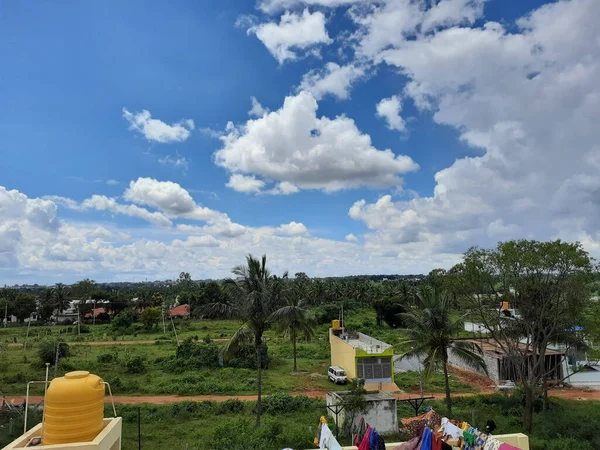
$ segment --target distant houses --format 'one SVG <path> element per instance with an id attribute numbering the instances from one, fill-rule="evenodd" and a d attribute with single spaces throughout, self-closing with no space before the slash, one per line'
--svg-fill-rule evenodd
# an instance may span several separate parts
<path id="1" fill-rule="evenodd" d="M 169 316 L 173 318 L 182 318 L 189 319 L 190 317 L 190 305 L 188 304 L 184 304 L 171 308 L 169 312 Z"/>

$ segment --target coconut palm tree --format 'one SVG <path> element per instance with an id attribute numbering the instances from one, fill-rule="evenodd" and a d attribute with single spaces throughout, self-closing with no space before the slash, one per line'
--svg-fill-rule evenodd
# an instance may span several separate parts
<path id="1" fill-rule="evenodd" d="M 449 417 L 452 413 L 448 369 L 449 352 L 466 364 L 475 369 L 483 369 L 487 374 L 487 368 L 482 356 L 482 350 L 476 343 L 462 340 L 456 340 L 457 335 L 464 329 L 464 316 L 453 318 L 451 297 L 445 292 L 429 288 L 423 288 L 417 295 L 418 307 L 413 311 L 401 315 L 406 327 L 403 331 L 407 337 L 401 344 L 410 350 L 403 354 L 401 358 L 426 355 L 423 363 L 425 375 L 426 376 L 442 368 L 445 382 L 446 403 Z"/>
<path id="2" fill-rule="evenodd" d="M 263 335 L 268 326 L 272 314 L 279 309 L 283 301 L 284 289 L 284 281 L 288 276 L 286 271 L 281 278 L 274 275 L 267 269 L 266 264 L 267 259 L 265 254 L 260 260 L 249 254 L 246 258 L 246 265 L 237 266 L 233 268 L 234 279 L 225 280 L 224 287 L 229 296 L 227 301 L 207 305 L 206 310 L 210 313 L 216 313 L 244 320 L 244 324 L 235 332 L 225 349 L 223 355 L 224 359 L 228 360 L 235 354 L 242 344 L 253 344 L 256 354 L 257 378 L 257 389 L 256 426 L 259 427 L 262 408 L 262 357 Z"/>
<path id="3" fill-rule="evenodd" d="M 59 315 L 62 312 L 69 307 L 69 302 L 67 298 L 67 294 L 68 290 L 63 283 L 56 283 L 52 290 L 53 296 L 55 303 L 55 307 Z"/>
<path id="4" fill-rule="evenodd" d="M 286 297 L 286 304 L 275 311 L 270 318 L 274 325 L 275 329 L 286 336 L 289 336 L 293 346 L 293 372 L 297 371 L 297 353 L 296 349 L 297 339 L 299 335 L 309 338 L 314 334 L 311 322 L 306 307 L 308 302 L 305 290 L 300 286 L 294 285 Z"/>

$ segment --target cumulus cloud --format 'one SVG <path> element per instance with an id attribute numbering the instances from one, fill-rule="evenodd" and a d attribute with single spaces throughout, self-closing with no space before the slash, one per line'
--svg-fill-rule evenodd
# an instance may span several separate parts
<path id="1" fill-rule="evenodd" d="M 325 7 L 335 8 L 336 7 L 348 5 L 355 3 L 363 2 L 366 0 L 259 0 L 258 5 L 259 9 L 268 14 L 272 14 L 276 13 L 299 6 L 305 5 Z"/>
<path id="2" fill-rule="evenodd" d="M 345 240 L 349 242 L 357 242 L 358 240 L 358 239 L 354 234 L 350 233 L 345 236 Z"/>
<path id="3" fill-rule="evenodd" d="M 275 230 L 278 232 L 287 235 L 297 236 L 306 235 L 309 233 L 306 227 L 303 223 L 298 223 L 293 221 L 287 224 L 283 224 Z"/>
<path id="4" fill-rule="evenodd" d="M 268 108 L 263 107 L 253 95 L 251 98 L 252 106 L 250 110 L 248 112 L 249 115 L 255 117 L 261 117 L 266 113 L 269 111 Z"/>
<path id="5" fill-rule="evenodd" d="M 324 14 L 319 11 L 311 13 L 306 9 L 300 14 L 286 11 L 281 17 L 279 23 L 269 22 L 250 27 L 247 33 L 256 35 L 281 65 L 288 60 L 293 61 L 305 56 L 310 53 L 318 54 L 318 46 L 328 44 L 332 42 L 328 35 L 325 25 L 326 21 Z"/>
<path id="6" fill-rule="evenodd" d="M 226 186 L 231 188 L 239 192 L 248 193 L 256 193 L 261 191 L 265 184 L 265 181 L 260 180 L 253 176 L 248 176 L 240 174 L 232 174 L 230 179 Z"/>
<path id="7" fill-rule="evenodd" d="M 130 130 L 136 131 L 142 134 L 148 141 L 152 141 L 160 143 L 183 142 L 190 136 L 191 131 L 195 128 L 193 119 L 184 119 L 177 123 L 170 125 L 158 119 L 153 119 L 148 109 L 140 112 L 132 113 L 126 108 L 122 108 L 123 116 L 130 124 Z"/>
<path id="8" fill-rule="evenodd" d="M 364 67 L 358 65 L 352 64 L 341 66 L 333 62 L 328 62 L 322 70 L 312 70 L 304 75 L 298 91 L 304 91 L 311 92 L 314 98 L 318 100 L 329 94 L 333 95 L 339 99 L 344 100 L 350 98 L 350 92 L 353 86 L 366 75 L 366 71 Z"/>
<path id="9" fill-rule="evenodd" d="M 350 216 L 365 223 L 374 232 L 366 238 L 372 243 L 387 243 L 401 247 L 410 244 L 429 246 L 436 252 L 455 252 L 473 244 L 492 245 L 498 240 L 517 237 L 586 239 L 592 249 L 600 220 L 596 158 L 600 133 L 596 124 L 600 119 L 600 89 L 597 80 L 600 75 L 600 32 L 594 21 L 600 14 L 600 3 L 592 0 L 574 0 L 547 4 L 519 20 L 509 31 L 499 23 L 488 22 L 479 28 L 461 27 L 442 28 L 457 23 L 471 23 L 479 14 L 480 2 L 461 2 L 473 15 L 462 12 L 444 21 L 437 17 L 433 31 L 402 42 L 380 42 L 370 48 L 377 51 L 373 59 L 398 69 L 409 79 L 403 92 L 422 110 L 432 112 L 435 122 L 457 128 L 463 142 L 477 149 L 480 154 L 462 158 L 436 174 L 433 195 L 395 203 L 388 195 L 372 203 L 357 201 L 349 211 Z M 362 21 L 370 23 L 377 18 L 379 10 L 373 9 Z M 374 42 L 365 34 L 361 46 Z"/>
<path id="10" fill-rule="evenodd" d="M 400 113 L 402 110 L 402 104 L 400 98 L 395 95 L 391 97 L 382 99 L 376 106 L 376 115 L 385 120 L 389 129 L 404 132 L 406 128 L 405 122 Z"/>
<path id="11" fill-rule="evenodd" d="M 178 157 L 174 157 L 167 155 L 159 158 L 158 161 L 161 165 L 166 166 L 170 166 L 181 169 L 185 172 L 189 167 L 189 161 L 184 157 L 176 156 Z"/>
<path id="12" fill-rule="evenodd" d="M 331 119 L 317 116 L 317 103 L 310 92 L 301 92 L 297 95 L 287 97 L 280 109 L 255 120 L 250 120 L 239 126 L 229 125 L 227 134 L 221 138 L 224 146 L 214 154 L 216 163 L 234 173 L 252 174 L 266 179 L 288 184 L 277 186 L 282 190 L 293 191 L 292 187 L 307 189 L 320 189 L 331 192 L 363 186 L 378 187 L 388 187 L 401 184 L 400 175 L 418 169 L 418 165 L 408 156 L 396 155 L 389 149 L 379 150 L 373 147 L 369 136 L 360 132 L 352 119 L 342 116 Z"/>

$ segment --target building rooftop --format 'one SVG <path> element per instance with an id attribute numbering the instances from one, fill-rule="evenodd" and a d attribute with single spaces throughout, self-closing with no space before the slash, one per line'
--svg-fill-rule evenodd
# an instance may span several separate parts
<path id="1" fill-rule="evenodd" d="M 349 332 L 343 331 L 337 336 L 355 348 L 358 348 L 368 353 L 373 354 L 382 353 L 386 350 L 391 347 L 391 345 L 359 332 Z"/>

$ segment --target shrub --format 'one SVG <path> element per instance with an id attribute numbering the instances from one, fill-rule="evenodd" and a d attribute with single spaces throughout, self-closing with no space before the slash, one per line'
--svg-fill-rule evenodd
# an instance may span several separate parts
<path id="1" fill-rule="evenodd" d="M 188 338 L 177 348 L 175 356 L 164 359 L 161 363 L 163 369 L 170 372 L 179 373 L 187 369 L 215 368 L 219 368 L 219 361 L 220 349 L 215 343 L 193 342 L 191 338 Z"/>
<path id="2" fill-rule="evenodd" d="M 134 374 L 141 374 L 146 373 L 147 369 L 145 363 L 145 358 L 141 356 L 136 356 L 126 361 L 125 365 L 127 373 Z"/>
<path id="3" fill-rule="evenodd" d="M 134 315 L 129 311 L 122 311 L 122 312 L 114 316 L 111 323 L 112 329 L 115 331 L 120 331 L 130 328 L 134 321 Z"/>
<path id="4" fill-rule="evenodd" d="M 238 399 L 229 399 L 222 402 L 218 403 L 216 409 L 215 414 L 220 415 L 220 414 L 235 413 L 243 412 L 245 407 L 244 402 Z"/>
<path id="5" fill-rule="evenodd" d="M 111 317 L 108 313 L 104 312 L 103 313 L 99 313 L 96 318 L 96 323 L 110 323 L 111 319 Z"/>
<path id="6" fill-rule="evenodd" d="M 255 349 L 253 345 L 242 345 L 235 354 L 226 364 L 229 367 L 253 369 L 257 369 Z M 269 364 L 268 348 L 266 343 L 263 342 L 261 349 L 261 364 L 263 369 L 267 369 Z"/>
<path id="7" fill-rule="evenodd" d="M 113 354 L 109 353 L 105 353 L 98 355 L 97 360 L 99 363 L 106 364 L 110 363 L 117 362 L 117 356 Z"/>
<path id="8" fill-rule="evenodd" d="M 56 340 L 49 339 L 41 342 L 38 352 L 38 357 L 39 355 L 41 365 L 43 366 L 47 363 L 53 365 L 55 362 L 58 353 L 58 360 L 70 356 L 70 349 L 67 343 Z"/>
<path id="9" fill-rule="evenodd" d="M 276 415 L 291 412 L 296 412 L 310 408 L 313 406 L 313 401 L 308 397 L 303 395 L 297 396 L 293 396 L 286 392 L 277 392 L 264 398 L 262 407 L 264 412 L 269 414 Z"/>

